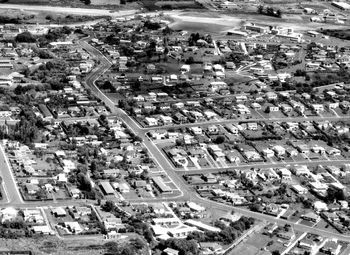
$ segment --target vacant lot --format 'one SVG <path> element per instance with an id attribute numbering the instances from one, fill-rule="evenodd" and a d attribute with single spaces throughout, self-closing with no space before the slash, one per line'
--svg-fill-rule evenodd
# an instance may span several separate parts
<path id="1" fill-rule="evenodd" d="M 6 3 L 13 4 L 23 4 L 42 5 L 48 5 L 67 6 L 73 6 L 71 7 L 77 6 L 81 7 L 86 6 L 83 2 L 84 1 L 76 0 L 7 0 Z M 119 5 L 120 1 L 118 0 L 91 0 L 91 5 Z M 6 1 L 0 0 L 0 2 L 4 2 Z"/>
<path id="2" fill-rule="evenodd" d="M 44 11 L 26 11 L 18 9 L 0 9 L 1 22 L 6 23 L 13 23 L 13 21 L 23 24 L 45 24 L 56 23 L 58 22 L 62 24 L 65 23 L 67 24 L 72 23 L 88 21 L 100 18 L 101 17 L 95 16 L 71 15 L 52 12 Z"/>

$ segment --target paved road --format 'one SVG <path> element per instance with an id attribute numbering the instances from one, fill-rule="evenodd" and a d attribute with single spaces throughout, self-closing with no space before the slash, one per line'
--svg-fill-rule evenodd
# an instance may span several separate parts
<path id="1" fill-rule="evenodd" d="M 0 9 L 17 9 L 21 10 L 38 11 L 44 11 L 55 12 L 71 14 L 81 15 L 98 16 L 105 16 L 118 17 L 136 14 L 137 10 L 125 10 L 117 11 L 105 9 L 80 8 L 63 7 L 55 6 L 33 5 L 29 5 L 7 4 L 0 4 Z"/>
<path id="2" fill-rule="evenodd" d="M 142 128 L 145 130 L 151 130 L 164 129 L 180 127 L 191 127 L 203 125 L 208 124 L 223 124 L 234 123 L 232 124 L 243 122 L 295 122 L 316 121 L 341 121 L 350 120 L 350 115 L 346 115 L 348 116 L 338 116 L 322 117 L 318 116 L 308 117 L 296 117 L 292 118 L 288 117 L 276 118 L 261 118 L 239 119 L 232 119 L 213 121 L 208 122 L 208 121 L 200 123 L 201 122 L 195 123 L 189 123 L 178 125 L 171 125 L 159 126 Z"/>
<path id="3" fill-rule="evenodd" d="M 13 175 L 11 167 L 4 150 L 2 145 L 0 145 L 0 174 L 3 180 L 4 196 L 4 200 L 0 202 L 0 204 L 14 203 L 18 204 L 22 204 L 24 203 L 18 189 L 17 184 Z"/>
<path id="4" fill-rule="evenodd" d="M 235 169 L 247 170 L 253 168 L 272 168 L 285 167 L 289 165 L 292 166 L 296 165 L 300 165 L 315 166 L 320 165 L 324 166 L 329 165 L 337 165 L 346 164 L 350 163 L 350 160 L 343 159 L 345 160 L 310 160 L 312 161 L 307 160 L 303 161 L 287 162 L 278 162 L 274 163 L 268 162 L 262 162 L 253 164 L 243 165 L 234 166 L 223 168 L 214 168 L 190 170 L 183 170 L 183 169 L 175 171 L 179 174 L 185 175 L 186 174 L 199 174 L 197 173 L 203 174 L 214 173 L 223 172 Z"/>
<path id="5" fill-rule="evenodd" d="M 115 108 L 114 102 L 101 92 L 94 84 L 95 80 L 109 68 L 108 66 L 109 62 L 100 52 L 83 42 L 81 45 L 89 52 L 101 61 L 101 66 L 93 71 L 86 81 L 86 85 L 108 106 L 111 108 L 112 113 L 120 117 L 132 131 L 143 139 L 145 145 L 153 158 L 168 175 L 182 192 L 182 196 L 177 198 L 183 200 L 192 201 L 208 208 L 220 209 L 229 211 L 233 209 L 237 212 L 250 217 L 277 223 L 282 225 L 287 224 L 291 224 L 296 230 L 313 233 L 325 236 L 331 236 L 346 241 L 350 241 L 350 236 L 335 233 L 324 230 L 293 223 L 288 221 L 271 216 L 255 212 L 242 208 L 224 204 L 202 198 L 188 185 L 185 182 L 179 175 L 175 173 L 172 166 L 164 155 L 159 150 L 145 135 L 145 133 L 134 120 L 123 111 L 116 107 Z M 142 202 L 147 202 L 148 200 L 141 199 Z M 160 199 L 156 201 L 162 201 Z"/>

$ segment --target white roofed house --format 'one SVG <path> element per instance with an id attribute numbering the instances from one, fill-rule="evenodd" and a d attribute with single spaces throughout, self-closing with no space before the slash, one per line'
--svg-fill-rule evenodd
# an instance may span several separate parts
<path id="1" fill-rule="evenodd" d="M 173 123 L 173 121 L 172 117 L 163 115 L 160 115 L 159 117 L 159 121 L 164 125 L 168 125 Z"/>
<path id="2" fill-rule="evenodd" d="M 285 103 L 281 103 L 283 104 L 280 104 L 280 107 L 284 113 L 288 113 L 292 111 L 293 109 L 291 106 Z"/>
<path id="3" fill-rule="evenodd" d="M 41 212 L 40 209 L 25 209 L 23 210 L 24 220 L 29 223 L 44 224 L 45 222 Z"/>
<path id="4" fill-rule="evenodd" d="M 311 190 L 312 190 L 320 196 L 323 197 L 325 197 L 327 193 L 328 185 L 325 183 L 320 182 L 318 181 L 314 181 L 316 182 L 311 182 L 309 183 Z"/>
<path id="5" fill-rule="evenodd" d="M 218 117 L 218 113 L 217 115 L 215 112 L 209 110 L 205 110 L 203 113 L 206 118 L 206 119 L 210 120 L 219 118 Z"/>
<path id="6" fill-rule="evenodd" d="M 322 154 L 322 155 L 326 153 L 326 151 L 324 147 L 317 145 L 313 145 L 315 146 L 312 146 L 311 150 L 315 153 L 317 153 Z"/>
<path id="7" fill-rule="evenodd" d="M 221 90 L 221 89 L 225 89 L 229 86 L 226 85 L 228 84 L 222 81 L 213 81 L 215 82 L 211 82 L 209 86 L 211 92 L 215 92 Z"/>
<path id="8" fill-rule="evenodd" d="M 196 231 L 198 231 L 199 230 L 195 227 L 194 227 L 183 225 L 183 226 L 176 228 L 168 228 L 167 231 L 169 232 L 167 232 L 171 237 L 178 238 L 186 238 L 189 233 Z"/>
<path id="9" fill-rule="evenodd" d="M 183 65 L 181 66 L 180 71 L 186 73 L 186 72 L 190 72 L 191 69 L 190 65 L 184 64 L 186 65 Z"/>
<path id="10" fill-rule="evenodd" d="M 157 126 L 158 124 L 158 120 L 152 117 L 147 117 L 146 116 L 145 121 L 148 126 Z"/>
<path id="11" fill-rule="evenodd" d="M 260 104 L 256 102 L 253 102 L 251 105 L 251 107 L 255 110 L 261 110 L 262 108 Z"/>
<path id="12" fill-rule="evenodd" d="M 284 156 L 286 152 L 286 150 L 283 146 L 279 145 L 276 145 L 272 147 L 272 150 L 275 152 L 276 156 L 281 157 L 279 156 Z"/>
<path id="13" fill-rule="evenodd" d="M 336 148 L 332 148 L 334 147 L 330 148 L 327 150 L 328 155 L 339 156 L 341 155 L 341 150 Z"/>
<path id="14" fill-rule="evenodd" d="M 190 110 L 189 115 L 195 119 L 197 121 L 204 121 L 205 119 L 202 113 L 198 111 L 191 111 Z"/>
<path id="15" fill-rule="evenodd" d="M 190 130 L 192 134 L 197 135 L 202 135 L 203 133 L 203 132 L 202 128 L 198 127 L 194 126 L 196 127 L 190 127 Z"/>
<path id="16" fill-rule="evenodd" d="M 342 247 L 340 243 L 337 242 L 337 240 L 328 240 L 321 249 L 321 251 L 327 254 L 333 255 L 337 255 L 340 254 L 341 248 Z M 350 6 L 349 4 L 349 8 L 350 10 Z"/>
<path id="17" fill-rule="evenodd" d="M 307 166 L 305 165 L 295 165 L 292 170 L 296 176 L 305 175 L 309 176 L 310 174 L 311 176 L 311 173 Z"/>
<path id="18" fill-rule="evenodd" d="M 199 212 L 203 212 L 205 211 L 205 207 L 203 207 L 193 202 L 186 202 L 186 204 L 192 211 Z"/>
<path id="19" fill-rule="evenodd" d="M 2 209 L 0 212 L 1 219 L 1 223 L 4 223 L 6 221 L 11 221 L 15 219 L 18 215 L 18 210 L 14 209 L 16 208 L 10 207 L 9 207 Z"/>
<path id="20" fill-rule="evenodd" d="M 324 112 L 324 105 L 322 104 L 312 104 L 311 106 L 313 110 L 314 111 L 318 114 Z"/>
<path id="21" fill-rule="evenodd" d="M 274 157 L 275 154 L 274 151 L 269 148 L 267 148 L 262 151 L 262 152 L 265 157 L 269 158 Z"/>
<path id="22" fill-rule="evenodd" d="M 308 190 L 302 186 L 297 184 L 296 185 L 292 185 L 291 188 L 292 190 L 296 192 L 296 193 L 300 195 L 307 194 L 308 192 Z"/>
<path id="23" fill-rule="evenodd" d="M 276 100 L 278 96 L 277 95 L 275 92 L 266 92 L 266 94 L 265 95 L 267 100 Z"/>
<path id="24" fill-rule="evenodd" d="M 301 215 L 301 217 L 302 219 L 316 223 L 320 220 L 320 216 L 316 214 L 313 212 L 308 212 L 308 213 Z"/>
<path id="25" fill-rule="evenodd" d="M 291 176 L 291 172 L 286 168 L 280 168 L 278 171 L 281 177 L 281 180 L 284 181 L 288 181 L 292 180 Z"/>
<path id="26" fill-rule="evenodd" d="M 248 108 L 248 107 L 242 104 L 238 104 L 236 107 L 236 109 L 238 113 L 243 115 L 247 115 L 251 114 L 251 112 Z"/>
<path id="27" fill-rule="evenodd" d="M 236 151 L 237 152 L 233 151 L 227 151 L 229 152 L 225 152 L 226 158 L 230 163 L 240 163 L 241 161 L 240 156 L 239 158 L 239 153 Z"/>
<path id="28" fill-rule="evenodd" d="M 75 163 L 71 160 L 66 159 L 62 159 L 61 163 L 64 170 L 64 172 L 69 173 L 71 171 L 76 169 L 76 167 Z"/>
<path id="29" fill-rule="evenodd" d="M 219 64 L 216 64 L 212 66 L 213 70 L 216 72 L 223 72 L 224 74 L 225 70 L 223 66 Z"/>
<path id="30" fill-rule="evenodd" d="M 248 99 L 247 95 L 243 94 L 238 94 L 240 95 L 235 95 L 235 99 L 237 103 L 242 102 L 246 102 Z"/>

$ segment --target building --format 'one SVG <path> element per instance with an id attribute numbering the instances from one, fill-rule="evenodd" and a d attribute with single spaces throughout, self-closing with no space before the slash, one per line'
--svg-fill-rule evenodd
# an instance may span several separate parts
<path id="1" fill-rule="evenodd" d="M 38 106 L 40 111 L 42 114 L 45 120 L 49 120 L 53 119 L 53 116 L 47 106 L 43 104 L 39 104 L 39 106 Z"/>
<path id="2" fill-rule="evenodd" d="M 315 245 L 315 244 L 312 240 L 306 239 L 302 239 L 304 240 L 300 240 L 298 244 L 298 248 L 299 247 L 306 250 L 310 251 L 314 249 Z"/>
<path id="3" fill-rule="evenodd" d="M 268 33 L 270 30 L 269 26 L 257 25 L 253 23 L 249 25 L 244 26 L 245 30 L 261 33 Z"/>
<path id="4" fill-rule="evenodd" d="M 296 192 L 296 193 L 300 195 L 305 194 L 309 193 L 308 192 L 308 190 L 300 185 L 296 184 L 297 185 L 292 185 L 291 188 L 292 190 Z"/>
<path id="5" fill-rule="evenodd" d="M 55 232 L 51 230 L 49 226 L 45 225 L 43 226 L 34 226 L 32 227 L 32 231 L 36 234 L 49 235 L 53 235 L 54 233 Z"/>
<path id="6" fill-rule="evenodd" d="M 101 181 L 100 184 L 101 189 L 104 194 L 107 195 L 112 195 L 114 194 L 114 190 L 110 183 L 107 181 Z"/>
<path id="7" fill-rule="evenodd" d="M 201 222 L 190 219 L 189 219 L 185 221 L 185 225 L 186 224 L 190 226 L 198 228 L 199 230 L 206 231 L 215 232 L 219 232 L 222 230 L 219 228 L 215 227 L 205 224 Z"/>
<path id="8" fill-rule="evenodd" d="M 302 219 L 312 222 L 316 223 L 319 222 L 320 218 L 320 216 L 312 212 L 309 212 L 301 216 Z"/>
<path id="9" fill-rule="evenodd" d="M 189 233 L 196 231 L 198 231 L 198 229 L 197 228 L 183 225 L 184 226 L 182 226 L 178 228 L 168 228 L 166 229 L 168 234 L 172 237 L 177 238 L 186 238 Z"/>
<path id="10" fill-rule="evenodd" d="M 167 255 L 178 255 L 179 253 L 180 252 L 176 250 L 171 248 L 165 248 L 167 249 L 163 250 L 163 254 L 164 253 Z"/>
<path id="11" fill-rule="evenodd" d="M 152 179 L 153 183 L 156 187 L 157 188 L 162 192 L 160 193 L 171 193 L 172 191 L 172 189 L 164 183 L 164 182 L 161 176 L 153 176 Z"/>
<path id="12" fill-rule="evenodd" d="M 321 251 L 327 254 L 333 255 L 337 255 L 339 254 L 341 249 L 341 245 L 336 242 L 338 241 L 334 240 L 329 240 L 331 241 L 327 241 L 321 249 Z"/>

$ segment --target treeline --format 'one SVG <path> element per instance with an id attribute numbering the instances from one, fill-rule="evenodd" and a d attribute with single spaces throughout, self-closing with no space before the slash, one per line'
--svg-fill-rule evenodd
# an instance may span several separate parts
<path id="1" fill-rule="evenodd" d="M 0 16 L 0 24 L 19 24 L 20 22 L 18 18 L 14 18 L 6 16 Z"/>
<path id="2" fill-rule="evenodd" d="M 318 31 L 322 33 L 322 34 L 334 37 L 345 40 L 350 40 L 350 29 L 336 30 L 332 29 L 328 29 L 324 30 L 322 29 Z"/>
<path id="3" fill-rule="evenodd" d="M 41 44 L 40 45 L 44 46 L 51 42 L 58 41 L 56 40 L 61 39 L 72 33 L 73 31 L 72 29 L 66 26 L 63 27 L 50 29 L 47 34 L 38 36 L 34 36 L 34 35 L 27 31 L 24 32 L 19 34 L 15 37 L 15 42 L 24 43 L 33 43 L 38 42 Z"/>
<path id="4" fill-rule="evenodd" d="M 131 239 L 127 242 L 116 242 L 112 241 L 105 244 L 104 247 L 106 251 L 105 255 L 140 255 L 147 254 L 146 247 L 146 245 L 141 239 L 137 238 L 133 238 L 135 239 Z"/>
<path id="5" fill-rule="evenodd" d="M 195 240 L 199 242 L 219 242 L 225 244 L 230 244 L 234 241 L 245 231 L 251 228 L 255 221 L 254 218 L 242 216 L 238 221 L 231 222 L 228 226 L 221 221 L 217 221 L 213 224 L 222 230 L 219 232 L 213 232 L 209 231 L 201 232 L 193 232 L 188 235 L 187 239 L 191 240 Z"/>
<path id="6" fill-rule="evenodd" d="M 222 230 L 220 232 L 216 232 L 206 231 L 202 232 L 196 231 L 189 234 L 186 239 L 180 239 L 172 238 L 165 240 L 161 240 L 155 248 L 155 254 L 161 254 L 157 251 L 161 251 L 168 247 L 179 251 L 179 255 L 198 255 L 200 252 L 198 246 L 198 242 L 217 242 L 225 244 L 231 244 L 245 231 L 251 228 L 255 221 L 254 218 L 250 218 L 243 216 L 237 221 L 233 222 L 228 225 L 219 220 L 214 223 L 214 225 Z"/>
<path id="7" fill-rule="evenodd" d="M 258 8 L 258 13 L 263 15 L 267 15 L 268 16 L 281 18 L 282 17 L 282 13 L 281 10 L 277 9 L 276 11 L 274 8 L 270 7 L 266 7 L 266 8 L 262 5 L 261 4 Z"/>
<path id="8" fill-rule="evenodd" d="M 40 133 L 40 128 L 44 127 L 46 123 L 42 119 L 38 117 L 29 109 L 23 109 L 20 114 L 20 121 L 16 125 L 2 126 L 0 128 L 0 139 L 16 140 L 27 145 L 29 145 L 35 141 L 39 137 Z"/>

